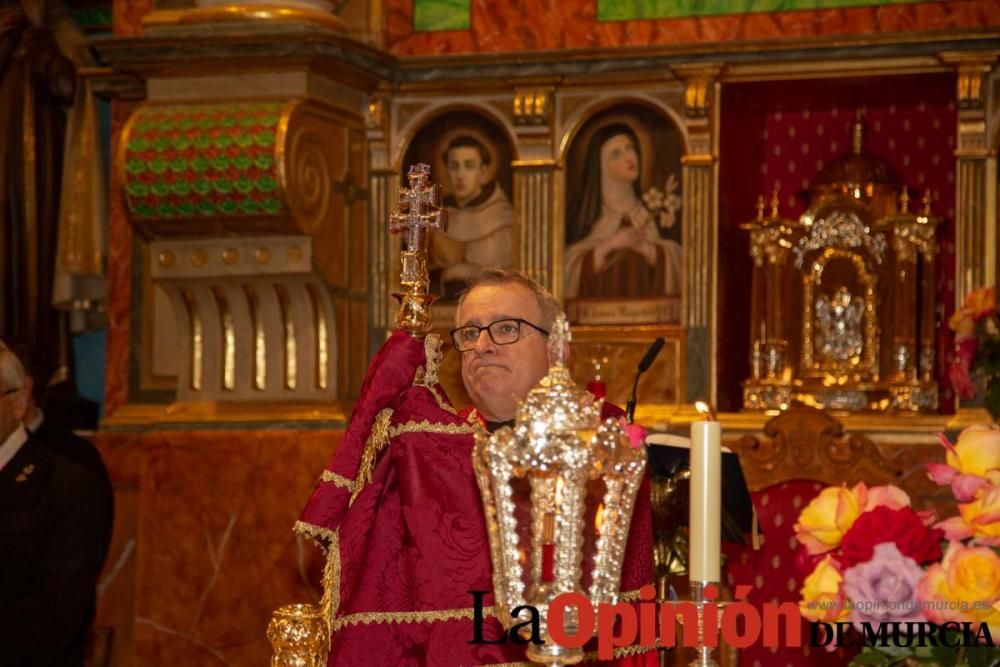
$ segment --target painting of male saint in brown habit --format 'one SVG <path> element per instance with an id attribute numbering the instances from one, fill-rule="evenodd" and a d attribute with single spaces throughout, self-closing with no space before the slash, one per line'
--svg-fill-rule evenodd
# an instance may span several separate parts
<path id="1" fill-rule="evenodd" d="M 680 210 L 681 140 L 670 121 L 646 107 L 631 106 L 614 108 L 597 116 L 584 125 L 570 148 L 567 161 L 566 246 L 564 256 L 564 289 L 571 318 L 578 322 L 601 323 L 679 322 L 682 257 L 680 242 Z"/>
<path id="2" fill-rule="evenodd" d="M 442 188 L 443 202 L 448 214 L 447 231 L 432 233 L 430 240 L 430 256 L 431 290 L 445 300 L 454 301 L 465 287 L 466 280 L 484 267 L 511 267 L 513 263 L 513 210 L 508 193 L 510 189 L 510 148 L 501 130 L 490 121 L 472 112 L 451 112 L 433 121 L 418 134 L 408 156 L 420 141 L 425 151 L 433 151 L 432 177 Z M 414 156 L 414 161 L 430 161 L 424 152 L 424 157 Z"/>

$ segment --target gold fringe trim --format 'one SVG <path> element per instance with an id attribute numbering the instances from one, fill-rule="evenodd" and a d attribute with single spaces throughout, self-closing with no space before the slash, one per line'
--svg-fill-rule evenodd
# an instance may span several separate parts
<path id="1" fill-rule="evenodd" d="M 328 655 L 332 638 L 335 617 L 339 606 L 340 596 L 340 575 L 341 569 L 339 549 L 339 535 L 334 530 L 332 537 L 323 574 L 323 593 L 320 604 L 324 621 L 327 627 L 326 638 Z"/>
<path id="2" fill-rule="evenodd" d="M 649 647 L 639 644 L 615 648 L 613 654 L 615 659 L 634 656 L 660 648 L 659 643 L 657 639 L 657 646 L 653 647 Z M 589 652 L 584 654 L 584 661 L 597 661 L 598 657 L 596 652 Z"/>
<path id="3" fill-rule="evenodd" d="M 431 333 L 426 336 L 424 342 L 424 350 L 426 363 L 426 367 L 420 367 L 415 375 L 414 384 L 430 388 L 439 382 L 439 371 L 442 358 L 440 335 Z"/>
<path id="4" fill-rule="evenodd" d="M 347 626 L 365 624 L 425 623 L 458 620 L 474 620 L 474 608 L 465 608 L 463 609 L 456 609 L 404 612 L 359 612 L 345 615 L 333 621 L 333 630 L 335 631 Z M 483 618 L 495 618 L 493 607 L 483 607 Z"/>
<path id="5" fill-rule="evenodd" d="M 474 608 L 460 608 L 455 609 L 406 612 L 359 612 L 343 616 L 333 621 L 334 630 L 347 626 L 361 624 L 421 623 L 455 620 L 472 620 L 474 616 Z M 496 618 L 495 606 L 483 607 L 483 618 Z M 637 600 L 639 595 L 639 590 L 622 593 L 620 599 L 624 600 L 628 597 Z"/>
<path id="6" fill-rule="evenodd" d="M 639 600 L 639 596 L 640 594 L 638 589 L 635 590 L 627 591 L 620 593 L 619 598 L 620 601 L 629 602 L 634 602 Z"/>
<path id="7" fill-rule="evenodd" d="M 454 407 L 447 403 L 439 392 L 437 386 L 430 386 L 428 388 L 439 407 L 449 413 L 457 416 L 458 414 Z"/>
<path id="8" fill-rule="evenodd" d="M 452 424 L 432 423 L 426 420 L 419 422 L 409 422 L 390 427 L 389 432 L 389 437 L 394 438 L 406 433 L 415 433 L 419 432 L 428 433 L 451 434 L 470 434 L 474 433 L 473 429 L 467 425 Z"/>
<path id="9" fill-rule="evenodd" d="M 322 549 L 326 550 L 326 545 L 318 541 L 323 540 L 328 544 L 333 543 L 337 538 L 335 532 L 320 526 L 299 520 L 294 524 L 293 531 L 310 537 L 319 543 Z"/>
<path id="10" fill-rule="evenodd" d="M 355 486 L 354 482 L 338 474 L 328 470 L 324 470 L 321 476 L 321 481 L 333 483 L 336 486 L 353 492 Z"/>
<path id="11" fill-rule="evenodd" d="M 382 449 L 387 445 L 391 436 L 389 426 L 392 413 L 392 408 L 384 408 L 376 416 L 369 436 L 364 448 L 355 482 L 355 486 L 349 502 L 349 506 L 353 504 L 359 494 L 371 479 L 377 458 Z"/>
<path id="12" fill-rule="evenodd" d="M 462 620 L 472 620 L 474 616 L 474 608 L 413 612 L 360 612 L 333 619 L 331 623 L 331 634 L 345 627 L 360 624 L 383 624 L 432 622 Z M 615 659 L 634 656 L 659 648 L 658 642 L 656 647 L 649 647 L 637 644 L 614 649 L 613 654 Z M 491 663 L 482 667 L 533 667 L 533 663 L 525 662 L 511 662 L 507 663 Z M 584 653 L 583 661 L 587 662 L 598 661 L 597 651 Z M 483 618 L 496 618 L 492 607 L 483 608 Z M 339 575 L 339 560 L 336 567 Z M 328 572 L 330 567 L 328 559 Z"/>

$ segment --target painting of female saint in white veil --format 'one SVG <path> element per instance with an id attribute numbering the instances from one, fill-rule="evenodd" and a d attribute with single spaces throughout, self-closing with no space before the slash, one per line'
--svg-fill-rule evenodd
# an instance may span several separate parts
<path id="1" fill-rule="evenodd" d="M 601 113 L 587 121 L 573 141 L 567 156 L 566 248 L 564 255 L 564 291 L 570 316 L 578 322 L 601 323 L 679 322 L 682 259 L 681 246 L 681 138 L 669 120 L 652 109 L 637 105 L 622 105 Z"/>

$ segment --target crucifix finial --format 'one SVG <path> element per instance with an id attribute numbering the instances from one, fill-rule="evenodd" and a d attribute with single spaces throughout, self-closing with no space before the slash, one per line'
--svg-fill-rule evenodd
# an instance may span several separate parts
<path id="1" fill-rule="evenodd" d="M 429 184 L 430 168 L 428 164 L 420 163 L 411 166 L 408 173 L 409 188 L 401 187 L 398 192 L 397 207 L 390 215 L 390 232 L 395 233 L 407 231 L 407 248 L 415 248 L 418 244 L 421 233 L 427 230 L 442 230 L 446 228 L 447 214 L 438 204 L 438 187 Z"/>
<path id="2" fill-rule="evenodd" d="M 408 172 L 409 187 L 399 187 L 397 206 L 389 215 L 389 230 L 393 233 L 406 232 L 405 241 L 401 254 L 401 284 L 404 292 L 393 295 L 401 302 L 396 319 L 396 327 L 414 334 L 426 333 L 431 325 L 429 309 L 436 297 L 428 293 L 429 281 L 427 266 L 428 231 L 444 231 L 447 226 L 447 213 L 438 203 L 439 188 L 429 183 L 430 165 L 419 163 L 411 166 Z"/>

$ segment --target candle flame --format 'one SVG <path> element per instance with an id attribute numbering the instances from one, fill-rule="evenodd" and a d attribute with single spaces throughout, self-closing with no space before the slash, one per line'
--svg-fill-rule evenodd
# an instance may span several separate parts
<path id="1" fill-rule="evenodd" d="M 560 476 L 556 481 L 555 502 L 557 507 L 561 504 L 562 500 L 563 479 Z"/>
<path id="2" fill-rule="evenodd" d="M 604 518 L 604 508 L 603 503 L 597 506 L 595 518 L 595 530 L 599 533 L 603 524 Z"/>
<path id="3" fill-rule="evenodd" d="M 710 405 L 702 401 L 696 401 L 695 407 L 699 414 L 708 421 L 716 421 L 716 416 L 714 411 Z"/>

